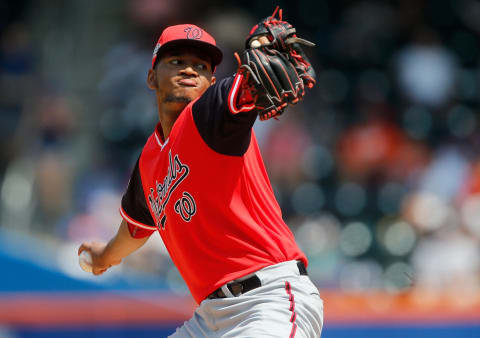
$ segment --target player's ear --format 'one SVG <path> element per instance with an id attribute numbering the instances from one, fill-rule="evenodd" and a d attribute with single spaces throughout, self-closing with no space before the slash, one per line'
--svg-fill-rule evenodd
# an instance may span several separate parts
<path id="1" fill-rule="evenodd" d="M 154 90 L 158 89 L 156 72 L 155 71 L 154 69 L 150 69 L 147 76 L 147 84 L 150 89 Z"/>
<path id="2" fill-rule="evenodd" d="M 216 83 L 216 77 L 214 76 L 212 76 L 210 81 L 210 85 L 212 85 Z"/>

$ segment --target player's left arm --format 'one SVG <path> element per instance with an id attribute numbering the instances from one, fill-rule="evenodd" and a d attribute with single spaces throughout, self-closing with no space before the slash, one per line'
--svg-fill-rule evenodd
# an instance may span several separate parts
<path id="1" fill-rule="evenodd" d="M 251 138 L 251 129 L 257 117 L 263 120 L 280 115 L 288 105 L 295 104 L 304 98 L 305 92 L 305 87 L 312 88 L 315 82 L 315 72 L 299 44 L 314 45 L 297 37 L 294 29 L 288 22 L 282 21 L 281 12 L 276 10 L 273 15 L 263 20 L 253 28 L 246 40 L 246 48 L 243 54 L 243 61 L 239 60 L 239 67 L 237 73 L 232 77 L 221 80 L 207 90 L 192 106 L 193 117 L 197 128 L 204 141 L 214 150 L 225 155 L 240 156 L 244 154 L 249 146 Z"/>
<path id="2" fill-rule="evenodd" d="M 234 115 L 230 112 L 227 104 L 228 94 L 231 90 L 234 78 L 233 76 L 218 81 L 207 90 L 192 106 L 192 112 L 194 121 L 197 129 L 202 138 L 209 147 L 215 151 L 224 155 L 239 156 L 243 155 L 249 147 L 251 136 L 251 130 L 257 116 L 255 111 Z"/>

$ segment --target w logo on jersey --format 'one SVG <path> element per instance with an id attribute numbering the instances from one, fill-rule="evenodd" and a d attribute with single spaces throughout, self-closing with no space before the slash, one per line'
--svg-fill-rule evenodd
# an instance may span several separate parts
<path id="1" fill-rule="evenodd" d="M 196 204 L 194 199 L 191 194 L 190 194 L 186 191 L 184 191 L 182 197 L 176 201 L 175 205 L 174 206 L 175 212 L 180 215 L 185 222 L 190 222 L 191 218 L 195 215 L 196 211 Z"/>

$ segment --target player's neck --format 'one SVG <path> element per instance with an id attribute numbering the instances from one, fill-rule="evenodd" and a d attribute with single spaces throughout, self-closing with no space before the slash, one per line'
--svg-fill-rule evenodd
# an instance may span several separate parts
<path id="1" fill-rule="evenodd" d="M 159 120 L 162 127 L 163 135 L 165 140 L 168 138 L 172 128 L 175 122 L 182 111 L 183 111 L 184 107 L 180 107 L 176 109 L 168 109 L 164 106 L 163 109 L 159 109 Z"/>

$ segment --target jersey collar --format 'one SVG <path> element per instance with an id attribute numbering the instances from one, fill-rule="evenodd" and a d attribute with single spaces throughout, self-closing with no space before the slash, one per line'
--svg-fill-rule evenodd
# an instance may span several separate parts
<path id="1" fill-rule="evenodd" d="M 169 138 L 167 138 L 164 142 L 163 131 L 160 122 L 158 122 L 155 128 L 154 135 L 155 138 L 157 143 L 161 149 L 162 150 L 168 143 Z"/>

